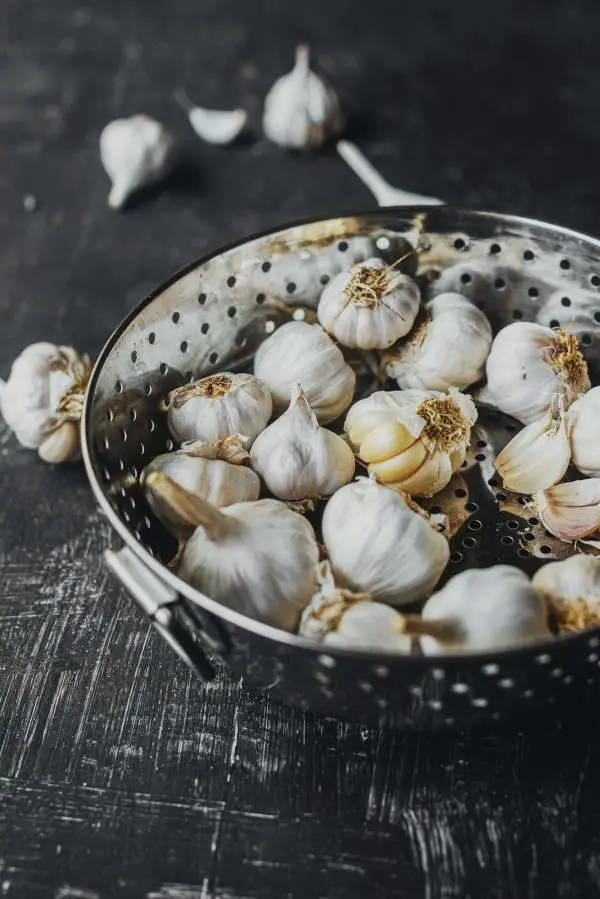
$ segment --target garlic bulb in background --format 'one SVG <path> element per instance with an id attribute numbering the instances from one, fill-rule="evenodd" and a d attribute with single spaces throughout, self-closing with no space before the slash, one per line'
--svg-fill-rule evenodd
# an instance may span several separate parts
<path id="1" fill-rule="evenodd" d="M 531 494 L 557 484 L 563 477 L 568 467 L 571 457 L 568 426 L 563 406 L 564 402 L 561 396 L 555 395 L 545 416 L 525 427 L 512 439 L 496 457 L 495 465 L 502 477 L 504 486 L 510 490 L 525 494 Z"/>
<path id="2" fill-rule="evenodd" d="M 452 389 L 448 396 L 414 390 L 377 392 L 353 405 L 345 420 L 344 429 L 359 458 L 368 465 L 369 474 L 380 482 L 397 488 L 408 494 L 429 497 L 443 489 L 464 461 L 470 440 L 471 428 L 477 417 L 476 409 L 470 397 Z"/>
<path id="3" fill-rule="evenodd" d="M 296 320 L 283 325 L 261 344 L 256 352 L 254 365 L 255 373 L 267 386 L 272 396 L 274 414 L 279 415 L 288 407 L 295 384 L 300 383 L 310 407 L 321 424 L 326 424 L 341 415 L 352 401 L 356 380 L 355 373 L 346 362 L 340 350 L 320 327 Z"/>
<path id="4" fill-rule="evenodd" d="M 299 384 L 293 391 L 289 408 L 283 415 L 264 430 L 253 444 L 250 455 L 252 468 L 261 476 L 270 492 L 280 499 L 291 501 L 302 501 L 328 496 L 353 478 L 355 466 L 354 453 L 342 437 L 320 426 Z"/>
<path id="5" fill-rule="evenodd" d="M 272 402 L 268 387 L 252 374 L 223 372 L 199 380 L 170 391 L 167 418 L 169 429 L 174 438 L 181 442 L 196 440 L 215 442 L 235 434 L 243 434 L 251 442 L 265 427 L 272 414 Z"/>
<path id="6" fill-rule="evenodd" d="M 108 206 L 113 209 L 121 209 L 133 192 L 142 187 L 155 183 L 164 177 L 172 166 L 174 142 L 171 136 L 160 123 L 145 115 L 137 115 L 130 118 L 112 121 L 103 130 L 100 137 L 100 155 L 102 163 L 112 183 L 112 187 L 108 199 Z"/>
<path id="7" fill-rule="evenodd" d="M 573 542 L 589 536 L 600 528 L 600 477 L 559 484 L 536 493 L 533 498 L 534 514 L 538 516 L 545 528 L 552 534 L 564 542 Z"/>
<path id="8" fill-rule="evenodd" d="M 515 322 L 502 329 L 494 339 L 486 367 L 488 399 L 503 412 L 514 417 L 525 424 L 529 424 L 544 415 L 556 393 L 562 394 L 566 408 L 582 393 L 590 388 L 587 366 L 574 335 L 564 330 L 554 330 L 531 322 Z"/>
<path id="9" fill-rule="evenodd" d="M 600 475 L 600 387 L 595 387 L 581 396 L 570 406 L 569 413 L 571 452 L 571 457 L 574 465 L 582 474 L 592 477 Z"/>
<path id="10" fill-rule="evenodd" d="M 24 447 L 37 450 L 43 460 L 52 463 L 71 461 L 80 455 L 79 425 L 85 392 L 91 369 L 88 356 L 80 356 L 73 348 L 42 342 L 29 345 L 13 362 L 7 383 L 0 382 L 0 409 L 7 424 L 14 432 L 17 439 Z"/>
<path id="11" fill-rule="evenodd" d="M 209 109 L 197 106 L 191 102 L 186 93 L 181 89 L 177 89 L 174 94 L 175 98 L 187 114 L 192 128 L 201 139 L 209 143 L 220 145 L 225 145 L 234 141 L 244 128 L 247 120 L 247 114 L 244 109 L 224 110 Z"/>
<path id="12" fill-rule="evenodd" d="M 400 388 L 415 388 L 446 391 L 451 387 L 465 388 L 482 379 L 485 372 L 485 365 L 492 342 L 492 331 L 485 314 L 463 296 L 456 293 L 445 293 L 437 296 L 425 306 L 425 318 L 406 339 L 382 358 L 388 376 L 396 380 Z"/>
<path id="13" fill-rule="evenodd" d="M 448 653 L 476 653 L 525 645 L 551 637 L 547 622 L 547 611 L 545 603 L 534 589 L 525 573 L 518 569 L 507 565 L 499 565 L 486 569 L 468 570 L 454 576 L 441 590 L 430 597 L 423 607 L 421 646 L 425 655 L 438 655 Z M 427 627 L 432 626 L 428 635 Z"/>
<path id="14" fill-rule="evenodd" d="M 361 594 L 336 586 L 329 562 L 323 562 L 319 567 L 319 588 L 302 615 L 298 634 L 320 641 L 326 645 L 377 651 L 385 651 L 410 654 L 412 641 L 405 633 L 405 618 L 390 606 L 372 601 L 368 594 Z"/>
<path id="15" fill-rule="evenodd" d="M 235 504 L 219 510 L 199 497 L 189 493 L 164 474 L 155 472 L 146 478 L 146 489 L 158 495 L 155 502 L 163 508 L 170 506 L 174 509 L 171 517 L 183 520 L 196 528 L 183 550 L 177 573 L 186 582 L 212 599 L 234 610 L 264 623 L 290 631 L 296 631 L 301 613 L 317 590 L 317 569 L 319 552 L 314 531 L 306 519 L 277 500 L 263 500 Z"/>
<path id="16" fill-rule="evenodd" d="M 363 478 L 341 488 L 328 501 L 323 515 L 322 528 L 323 539 L 337 583 L 353 591 L 369 593 L 374 600 L 396 606 L 408 604 L 425 598 L 435 586 L 448 562 L 449 550 L 446 538 L 434 528 L 425 514 L 414 510 L 399 493 Z"/>
<path id="17" fill-rule="evenodd" d="M 533 577 L 532 584 L 548 605 L 551 620 L 559 633 L 579 632 L 587 628 L 600 625 L 600 559 L 591 555 L 578 554 L 561 561 L 548 563 L 540 568 Z"/>
<path id="18" fill-rule="evenodd" d="M 263 129 L 268 139 L 286 149 L 310 149 L 320 146 L 330 137 L 340 132 L 345 125 L 345 117 L 336 93 L 317 75 L 309 67 L 309 48 L 303 45 L 297 47 L 295 65 L 291 72 L 279 78 L 270 89 L 265 100 L 263 116 Z"/>
<path id="19" fill-rule="evenodd" d="M 408 276 L 387 265 L 381 258 L 371 258 L 337 275 L 324 289 L 318 304 L 317 315 L 322 326 L 344 346 L 366 350 L 387 348 L 410 331 L 417 315 L 420 301 L 420 292 L 416 283 Z"/>

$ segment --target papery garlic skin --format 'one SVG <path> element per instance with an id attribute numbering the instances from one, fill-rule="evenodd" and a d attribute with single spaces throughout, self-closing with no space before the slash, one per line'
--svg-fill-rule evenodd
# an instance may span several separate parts
<path id="1" fill-rule="evenodd" d="M 561 561 L 548 563 L 542 566 L 533 576 L 532 585 L 548 604 L 551 619 L 553 619 L 560 633 L 572 633 L 600 625 L 600 558 L 587 554 L 577 554 Z"/>
<path id="2" fill-rule="evenodd" d="M 590 477 L 600 476 L 600 386 L 591 389 L 578 398 L 571 406 L 569 410 L 571 453 L 573 464 L 583 474 Z"/>
<path id="3" fill-rule="evenodd" d="M 547 530 L 556 537 L 565 542 L 575 542 L 591 535 L 600 528 L 600 478 L 590 478 L 588 479 L 563 483 L 538 492 L 533 496 L 533 505 L 535 513 Z"/>
<path id="4" fill-rule="evenodd" d="M 254 369 L 256 374 L 267 386 L 271 394 L 274 414 L 279 415 L 288 407 L 294 387 L 300 383 L 310 406 L 321 424 L 327 424 L 342 414 L 352 401 L 356 382 L 355 373 L 345 360 L 340 350 L 320 327 L 299 321 L 291 321 L 280 327 L 260 345 L 255 355 Z"/>
<path id="5" fill-rule="evenodd" d="M 556 393 L 562 394 L 566 408 L 581 394 L 590 388 L 590 383 L 586 364 L 574 336 L 565 331 L 551 329 L 531 322 L 515 322 L 502 329 L 495 338 L 486 364 L 487 390 L 491 402 L 503 412 L 514 417 L 524 424 L 529 424 L 543 416 Z"/>
<path id="6" fill-rule="evenodd" d="M 555 397 L 545 416 L 523 428 L 496 457 L 495 464 L 503 480 L 504 487 L 512 491 L 525 494 L 531 494 L 557 484 L 565 474 L 571 459 L 571 451 L 568 422 L 562 407 L 563 403 L 562 397 Z"/>
<path id="7" fill-rule="evenodd" d="M 525 573 L 512 566 L 498 565 L 487 569 L 468 570 L 454 576 L 443 588 L 428 599 L 422 610 L 423 623 L 432 622 L 445 627 L 445 639 L 425 634 L 421 637 L 421 648 L 426 655 L 440 655 L 450 653 L 476 653 L 527 645 L 551 637 L 547 621 L 547 611 L 545 603 L 534 589 Z"/>
<path id="8" fill-rule="evenodd" d="M 260 379 L 250 374 L 223 372 L 185 385 L 170 392 L 167 419 L 169 429 L 174 438 L 181 442 L 200 440 L 212 443 L 236 434 L 243 434 L 251 442 L 266 426 L 272 414 L 272 402 L 269 390 Z"/>
<path id="9" fill-rule="evenodd" d="M 296 51 L 296 62 L 292 71 L 278 79 L 270 89 L 265 100 L 262 123 L 264 132 L 268 139 L 284 148 L 298 150 L 315 148 L 323 144 L 327 139 L 341 131 L 345 123 L 345 117 L 336 92 L 309 68 L 309 49 L 305 46 L 299 46 Z"/>
<path id="10" fill-rule="evenodd" d="M 91 368 L 88 356 L 80 356 L 73 348 L 42 342 L 29 345 L 13 362 L 8 380 L 0 390 L 0 410 L 4 419 L 23 447 L 38 449 L 40 456 L 46 461 L 54 463 L 73 460 L 79 456 L 79 427 L 62 427 L 67 424 L 75 425 L 80 419 L 84 395 Z"/>
<path id="11" fill-rule="evenodd" d="M 140 188 L 155 183 L 165 176 L 172 164 L 174 143 L 173 139 L 160 123 L 145 115 L 137 115 L 130 118 L 113 120 L 103 130 L 100 137 L 100 155 L 102 163 L 113 185 L 108 198 L 108 206 L 113 209 L 121 209 L 131 194 Z"/>
<path id="12" fill-rule="evenodd" d="M 420 293 L 418 286 L 409 276 L 397 271 L 379 258 L 370 258 L 333 278 L 323 291 L 318 304 L 317 313 L 320 324 L 344 346 L 366 350 L 387 348 L 411 330 L 419 309 Z"/>
<path id="13" fill-rule="evenodd" d="M 320 426 L 306 399 L 301 387 L 297 385 L 293 392 L 289 408 L 282 416 L 266 428 L 255 440 L 250 453 L 251 466 L 261 476 L 270 492 L 279 499 L 290 501 L 300 501 L 328 496 L 350 481 L 354 475 L 355 461 L 352 450 L 342 437 Z"/>
<path id="14" fill-rule="evenodd" d="M 374 600 L 395 606 L 402 606 L 425 598 L 436 585 L 449 559 L 449 550 L 446 538 L 433 528 L 426 516 L 414 511 L 398 493 L 366 479 L 360 479 L 343 487 L 334 494 L 325 507 L 322 525 L 323 538 L 337 583 L 354 591 L 369 593 Z"/>
<path id="15" fill-rule="evenodd" d="M 485 366 L 492 342 L 492 329 L 484 313 L 462 295 L 455 293 L 445 293 L 437 296 L 425 305 L 426 318 L 405 341 L 390 351 L 390 356 L 383 359 L 388 376 L 396 380 L 400 388 L 415 388 L 429 390 L 446 391 L 452 387 L 464 389 L 482 379 L 485 372 Z"/>

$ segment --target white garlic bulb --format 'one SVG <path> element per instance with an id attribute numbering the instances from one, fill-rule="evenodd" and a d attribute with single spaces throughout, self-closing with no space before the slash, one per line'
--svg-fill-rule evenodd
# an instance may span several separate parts
<path id="1" fill-rule="evenodd" d="M 463 463 L 470 440 L 471 428 L 477 417 L 476 409 L 470 397 L 452 389 L 448 395 L 417 390 L 395 391 L 379 391 L 353 405 L 349 411 L 344 424 L 344 429 L 359 458 L 368 465 L 369 474 L 382 483 L 395 487 L 410 495 L 429 497 L 443 489 Z"/>
<path id="2" fill-rule="evenodd" d="M 201 139 L 209 143 L 220 145 L 225 145 L 234 141 L 244 128 L 247 120 L 247 112 L 240 108 L 232 110 L 217 110 L 200 107 L 191 102 L 186 93 L 181 89 L 177 89 L 174 94 L 175 98 L 187 114 L 192 128 Z"/>
<path id="3" fill-rule="evenodd" d="M 410 654 L 412 645 L 411 637 L 405 633 L 406 619 L 389 605 L 373 602 L 368 594 L 358 594 L 336 585 L 328 562 L 323 562 L 319 567 L 319 589 L 302 614 L 299 630 L 299 634 L 319 641 L 326 645 Z"/>
<path id="4" fill-rule="evenodd" d="M 560 633 L 569 633 L 578 632 L 590 627 L 600 626 L 600 558 L 586 554 L 577 554 L 563 560 L 545 564 L 537 571 L 532 580 L 532 585 L 544 599 L 548 605 L 551 620 Z"/>
<path id="5" fill-rule="evenodd" d="M 514 417 L 525 424 L 529 424 L 544 415 L 556 393 L 562 394 L 566 408 L 582 393 L 590 388 L 587 366 L 574 335 L 564 330 L 555 330 L 530 322 L 515 322 L 502 329 L 494 339 L 486 367 L 487 379 L 487 391 L 492 403 L 505 413 Z"/>
<path id="6" fill-rule="evenodd" d="M 325 507 L 322 524 L 323 539 L 337 583 L 353 591 L 369 593 L 374 600 L 396 606 L 405 605 L 425 598 L 435 586 L 448 562 L 449 554 L 448 543 L 444 536 L 434 528 L 425 514 L 414 510 L 399 493 L 363 478 L 343 487 L 334 494 Z"/>
<path id="7" fill-rule="evenodd" d="M 465 388 L 484 378 L 485 366 L 492 342 L 492 331 L 486 315 L 460 293 L 445 293 L 437 296 L 426 305 L 424 319 L 406 339 L 382 358 L 388 376 L 396 380 L 400 388 L 418 388 L 428 390 L 447 391 L 450 387 Z"/>
<path id="8" fill-rule="evenodd" d="M 256 375 L 266 384 L 272 396 L 274 414 L 279 415 L 287 408 L 295 385 L 300 383 L 312 410 L 321 424 L 326 424 L 341 415 L 352 401 L 356 380 L 355 373 L 345 360 L 340 350 L 320 327 L 299 321 L 291 321 L 280 327 L 260 345 L 256 353 L 254 367 Z"/>
<path id="9" fill-rule="evenodd" d="M 545 604 L 533 587 L 525 573 L 513 566 L 497 565 L 487 569 L 464 571 L 450 579 L 444 587 L 428 599 L 423 608 L 421 646 L 425 655 L 438 655 L 448 653 L 475 653 L 524 645 L 550 638 Z"/>
<path id="10" fill-rule="evenodd" d="M 563 406 L 564 402 L 562 396 L 555 395 L 549 409 L 543 417 L 524 427 L 504 448 L 496 457 L 495 464 L 502 477 L 504 486 L 509 490 L 525 494 L 531 494 L 556 484 L 562 479 L 569 465 L 571 454 L 568 425 Z"/>
<path id="11" fill-rule="evenodd" d="M 290 631 L 296 631 L 301 613 L 316 591 L 319 550 L 313 529 L 305 518 L 277 500 L 261 500 L 234 504 L 219 510 L 197 496 L 189 493 L 162 473 L 155 472 L 146 479 L 146 489 L 158 494 L 157 502 L 164 508 L 169 505 L 175 509 L 174 516 L 197 527 L 182 552 L 177 574 L 190 585 L 225 606 L 264 623 Z"/>
<path id="12" fill-rule="evenodd" d="M 171 136 L 160 123 L 145 115 L 138 115 L 125 119 L 111 121 L 103 130 L 100 137 L 100 154 L 102 163 L 113 185 L 108 198 L 108 205 L 113 209 L 121 209 L 133 192 L 142 187 L 155 183 L 166 175 L 172 164 L 174 142 Z"/>
<path id="13" fill-rule="evenodd" d="M 287 149 L 308 149 L 320 146 L 330 137 L 340 132 L 344 126 L 345 118 L 338 97 L 331 87 L 310 69 L 308 47 L 301 45 L 296 50 L 296 61 L 292 71 L 278 79 L 270 89 L 265 100 L 263 116 L 263 129 L 268 139 Z"/>
<path id="14" fill-rule="evenodd" d="M 80 356 L 73 348 L 41 342 L 28 346 L 13 362 L 8 381 L 0 384 L 0 409 L 7 424 L 14 432 L 17 439 L 25 448 L 37 449 L 42 460 L 54 463 L 69 461 L 79 457 L 79 422 L 83 406 L 84 395 L 91 368 L 88 356 Z"/>
<path id="15" fill-rule="evenodd" d="M 250 458 L 252 467 L 261 476 L 270 492 L 280 499 L 291 501 L 300 501 L 328 496 L 352 479 L 356 465 L 352 450 L 342 437 L 320 426 L 299 384 L 292 393 L 289 409 L 258 436 L 251 449 Z"/>
<path id="16" fill-rule="evenodd" d="M 317 313 L 320 324 L 344 346 L 366 350 L 388 348 L 411 330 L 419 309 L 420 291 L 413 279 L 389 266 L 380 258 L 371 258 L 335 276 L 323 291 L 318 304 Z"/>
<path id="17" fill-rule="evenodd" d="M 170 391 L 167 419 L 169 429 L 174 438 L 180 442 L 199 440 L 215 443 L 223 438 L 238 434 L 246 436 L 250 443 L 266 426 L 272 414 L 272 402 L 268 388 L 259 378 L 247 373 L 222 372 L 199 380 Z"/>
<path id="18" fill-rule="evenodd" d="M 600 477 L 558 484 L 538 492 L 533 497 L 534 514 L 538 516 L 544 526 L 552 535 L 565 542 L 575 542 L 591 535 L 600 528 Z"/>
<path id="19" fill-rule="evenodd" d="M 600 386 L 593 388 L 578 398 L 569 408 L 571 455 L 573 463 L 578 470 L 586 476 L 593 477 L 600 475 Z"/>

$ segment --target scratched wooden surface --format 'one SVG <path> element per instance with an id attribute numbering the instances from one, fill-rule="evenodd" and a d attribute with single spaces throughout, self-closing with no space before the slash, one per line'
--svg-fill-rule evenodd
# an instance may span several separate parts
<path id="1" fill-rule="evenodd" d="M 0 429 L 0 897 L 159 899 L 325 897 L 507 897 L 589 897 L 600 893 L 600 734 L 595 722 L 583 722 L 579 730 L 434 737 L 380 733 L 279 707 L 225 675 L 208 687 L 194 681 L 105 574 L 101 552 L 112 541 L 108 526 L 96 511 L 81 468 L 51 471 Z M 333 155 L 285 156 L 259 139 L 223 151 L 197 143 L 171 98 L 171 88 L 182 84 L 205 105 L 245 105 L 257 121 L 261 98 L 273 77 L 286 68 L 296 39 L 310 39 L 324 68 L 341 84 L 354 116 L 353 132 L 392 181 L 461 204 L 520 212 L 600 234 L 598 3 L 575 0 L 537 4 L 423 1 L 418 4 L 306 0 L 301 4 L 226 0 L 106 1 L 86 6 L 72 0 L 2 0 L 0 15 L 0 373 L 23 346 L 38 338 L 73 343 L 93 354 L 129 308 L 168 273 L 204 251 L 278 221 L 374 205 L 364 190 Z M 186 161 L 167 189 L 121 217 L 105 209 L 107 184 L 97 160 L 98 131 L 111 117 L 142 111 L 159 116 L 181 136 Z M 31 192 L 40 202 L 37 212 L 25 213 L 21 198 Z"/>

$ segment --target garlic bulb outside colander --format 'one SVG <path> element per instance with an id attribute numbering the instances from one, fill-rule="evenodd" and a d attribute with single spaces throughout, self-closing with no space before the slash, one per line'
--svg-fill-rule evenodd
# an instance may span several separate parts
<path id="1" fill-rule="evenodd" d="M 353 478 L 355 466 L 354 454 L 342 437 L 320 426 L 299 384 L 293 391 L 289 409 L 261 433 L 253 444 L 250 455 L 252 468 L 261 476 L 270 492 L 280 499 L 291 501 L 302 501 L 328 496 Z"/>
<path id="2" fill-rule="evenodd" d="M 574 336 L 567 331 L 551 329 L 531 322 L 515 322 L 502 329 L 494 339 L 486 367 L 487 381 L 487 393 L 491 402 L 503 412 L 516 418 L 524 424 L 529 424 L 544 415 L 556 393 L 562 394 L 566 408 L 582 393 L 590 388 L 587 366 Z"/>
<path id="3" fill-rule="evenodd" d="M 437 296 L 426 305 L 424 319 L 407 338 L 381 357 L 388 375 L 396 380 L 400 388 L 415 388 L 444 391 L 452 387 L 465 388 L 481 380 L 485 372 L 485 365 L 492 342 L 492 330 L 485 314 L 459 293 L 445 293 Z"/>
<path id="4" fill-rule="evenodd" d="M 252 374 L 223 372 L 180 387 L 170 392 L 167 419 L 169 429 L 174 438 L 181 442 L 196 440 L 215 442 L 235 434 L 243 434 L 251 442 L 266 426 L 272 414 L 272 402 L 268 387 Z"/>
<path id="5" fill-rule="evenodd" d="M 292 632 L 297 629 L 301 613 L 317 589 L 317 568 L 319 552 L 314 531 L 306 519 L 277 500 L 262 500 L 235 504 L 219 510 L 199 497 L 189 493 L 162 473 L 155 472 L 146 479 L 146 488 L 158 494 L 158 501 L 163 507 L 170 506 L 174 509 L 173 517 L 180 518 L 196 528 L 183 550 L 177 572 L 178 576 L 209 597 L 236 611 L 262 622 Z"/>
<path id="6" fill-rule="evenodd" d="M 323 538 L 337 583 L 355 592 L 369 593 L 374 600 L 396 606 L 408 604 L 425 598 L 435 586 L 448 562 L 449 550 L 446 538 L 434 528 L 425 514 L 414 510 L 399 493 L 363 478 L 339 489 L 327 503 L 323 516 L 322 527 Z"/>
<path id="7" fill-rule="evenodd" d="M 387 348 L 411 330 L 419 309 L 420 292 L 416 283 L 408 276 L 387 265 L 381 258 L 371 258 L 362 263 L 353 265 L 348 271 L 338 274 L 323 290 L 317 309 L 318 318 L 323 327 L 344 346 L 366 350 Z"/>
<path id="8" fill-rule="evenodd" d="M 132 193 L 142 187 L 155 183 L 165 176 L 172 165 L 174 140 L 160 123 L 145 115 L 137 115 L 126 119 L 120 119 L 110 122 L 103 130 L 100 137 L 100 154 L 102 163 L 112 182 L 112 187 L 108 200 L 109 207 L 113 209 L 121 209 Z"/>
<path id="9" fill-rule="evenodd" d="M 534 589 L 526 574 L 517 568 L 505 565 L 497 565 L 487 569 L 464 571 L 450 579 L 446 585 L 428 599 L 422 610 L 423 630 L 421 648 L 426 655 L 438 655 L 448 653 L 476 653 L 530 644 L 550 637 L 545 603 Z M 426 630 L 429 625 L 433 625 L 431 634 L 427 634 Z"/>
<path id="10" fill-rule="evenodd" d="M 571 455 L 573 463 L 578 470 L 586 476 L 593 477 L 600 475 L 600 386 L 593 388 L 578 398 L 569 408 Z"/>
<path id="11" fill-rule="evenodd" d="M 272 397 L 274 414 L 279 415 L 288 407 L 294 387 L 300 383 L 312 410 L 321 424 L 326 424 L 341 415 L 352 401 L 356 380 L 355 373 L 346 362 L 341 352 L 328 335 L 318 326 L 298 321 L 292 321 L 283 325 L 261 344 L 255 354 L 254 373 L 267 385 Z"/>
<path id="12" fill-rule="evenodd" d="M 600 625 L 600 558 L 586 554 L 577 554 L 561 561 L 548 563 L 542 566 L 533 576 L 532 585 L 548 604 L 550 618 L 560 633 L 572 633 Z"/>

